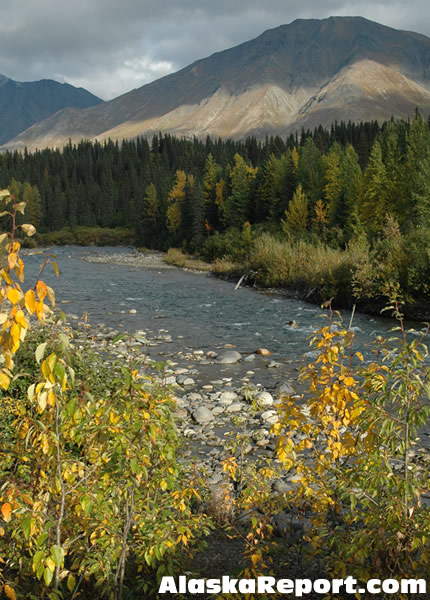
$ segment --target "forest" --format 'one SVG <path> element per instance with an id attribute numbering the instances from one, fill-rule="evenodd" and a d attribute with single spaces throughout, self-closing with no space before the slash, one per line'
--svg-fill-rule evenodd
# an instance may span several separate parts
<path id="1" fill-rule="evenodd" d="M 406 302 L 425 301 L 429 293 L 427 281 L 430 273 L 429 241 L 430 181 L 430 125 L 417 113 L 412 121 L 334 124 L 329 131 L 320 127 L 287 138 L 271 137 L 262 142 L 250 137 L 246 141 L 181 139 L 166 135 L 154 136 L 151 143 L 144 139 L 118 142 L 69 144 L 61 150 L 44 150 L 31 153 L 6 152 L 0 156 L 0 184 L 26 204 L 27 217 L 40 231 L 39 243 L 86 243 L 94 241 L 88 228 L 99 228 L 98 243 L 133 243 L 144 248 L 165 250 L 176 248 L 214 262 L 214 270 L 219 273 L 246 272 L 249 280 L 263 286 L 291 288 L 311 300 L 324 301 L 331 297 L 338 306 L 382 304 L 396 291 Z M 100 230 L 111 234 L 100 237 Z"/>

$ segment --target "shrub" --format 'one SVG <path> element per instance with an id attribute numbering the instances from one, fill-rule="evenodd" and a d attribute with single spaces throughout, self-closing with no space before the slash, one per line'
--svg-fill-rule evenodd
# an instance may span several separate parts
<path id="1" fill-rule="evenodd" d="M 195 512 L 194 506 L 199 497 L 199 483 L 192 469 L 176 460 L 180 444 L 173 417 L 174 404 L 165 387 L 158 384 L 148 371 L 142 376 L 140 360 L 130 345 L 127 362 L 105 364 L 85 347 L 81 352 L 74 347 L 71 334 L 57 322 L 52 328 L 39 330 L 27 342 L 27 346 L 21 344 L 29 325 L 28 315 L 34 313 L 44 322 L 47 313 L 44 298 L 54 300 L 53 291 L 39 280 L 25 295 L 15 277 L 23 281 L 24 264 L 19 256 L 19 243 L 14 241 L 15 226 L 10 234 L 3 234 L 1 242 L 10 237 L 6 246 L 7 256 L 2 269 L 0 292 L 3 328 L 0 337 L 0 386 L 9 391 L 0 404 L 0 425 L 4 434 L 0 446 L 0 584 L 7 597 L 14 600 L 17 592 L 29 599 L 46 597 L 52 600 L 84 596 L 122 600 L 127 589 L 147 596 L 158 577 L 174 571 L 181 558 L 202 534 L 208 533 L 205 515 Z M 18 354 L 21 371 L 14 376 L 14 359 Z M 14 202 L 11 215 L 24 208 Z M 21 225 L 24 232 L 33 233 L 32 225 Z"/>

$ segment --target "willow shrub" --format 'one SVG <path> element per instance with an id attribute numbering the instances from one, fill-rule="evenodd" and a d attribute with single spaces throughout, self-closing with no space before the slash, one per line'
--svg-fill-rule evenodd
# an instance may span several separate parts
<path id="1" fill-rule="evenodd" d="M 294 509 L 311 520 L 312 528 L 306 532 L 305 539 L 326 570 L 321 576 L 341 577 L 354 576 L 362 584 L 372 578 L 427 578 L 430 555 L 430 511 L 422 499 L 428 489 L 429 473 L 428 453 L 420 452 L 417 442 L 418 430 L 429 425 L 430 405 L 430 370 L 428 366 L 429 353 L 424 343 L 426 333 L 406 331 L 397 305 L 393 305 L 400 324 L 390 340 L 378 340 L 374 360 L 366 364 L 361 353 L 353 350 L 354 335 L 340 323 L 329 323 L 316 332 L 310 343 L 314 351 L 314 359 L 302 369 L 301 379 L 308 384 L 303 399 L 306 403 L 305 409 L 296 397 L 284 397 L 279 412 L 279 421 L 271 428 L 277 439 L 277 456 L 284 470 L 297 481 L 296 490 L 283 494 L 283 506 L 288 510 Z M 248 537 L 255 542 L 250 566 L 268 564 L 264 554 L 269 548 L 270 527 L 257 540 L 255 534 L 262 531 L 261 519 L 256 518 Z M 254 505 L 254 514 L 259 515 L 258 507 Z"/>
<path id="2" fill-rule="evenodd" d="M 0 409 L 0 422 L 4 433 L 0 447 L 0 585 L 7 598 L 48 599 L 87 597 L 122 599 L 126 593 L 140 593 L 148 597 L 157 578 L 174 571 L 181 557 L 202 533 L 208 533 L 205 516 L 194 511 L 195 502 L 199 499 L 199 484 L 192 471 L 178 462 L 179 441 L 173 417 L 173 403 L 165 387 L 160 386 L 148 375 L 140 375 L 137 355 L 131 349 L 127 363 L 106 367 L 86 355 L 80 358 L 67 331 L 57 329 L 37 345 L 32 365 L 25 376 L 30 384 L 26 394 L 19 395 L 23 382 L 15 386 L 14 361 L 29 327 L 32 313 L 43 322 L 49 310 L 43 301 L 48 297 L 54 302 L 53 292 L 39 279 L 25 294 L 21 287 L 24 277 L 24 265 L 19 255 L 19 243 L 15 241 L 15 215 L 25 207 L 17 204 L 5 192 L 4 196 L 11 204 L 12 232 L 1 236 L 7 255 L 0 272 L 1 284 L 0 384 L 4 391 Z M 24 233 L 35 233 L 31 225 L 22 225 Z M 81 377 L 93 367 L 98 375 Z"/>

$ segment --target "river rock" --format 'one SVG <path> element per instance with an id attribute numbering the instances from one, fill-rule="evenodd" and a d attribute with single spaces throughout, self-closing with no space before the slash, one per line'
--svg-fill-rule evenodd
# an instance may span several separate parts
<path id="1" fill-rule="evenodd" d="M 201 402 L 203 399 L 202 395 L 200 393 L 194 392 L 189 394 L 188 393 L 187 400 L 190 402 Z"/>
<path id="2" fill-rule="evenodd" d="M 279 362 L 272 360 L 267 364 L 267 368 L 280 368 L 282 366 Z"/>
<path id="3" fill-rule="evenodd" d="M 265 356 L 269 356 L 273 354 L 272 353 L 269 349 L 265 348 L 258 348 L 255 353 L 259 355 Z"/>
<path id="4" fill-rule="evenodd" d="M 233 401 L 237 399 L 238 397 L 237 393 L 233 391 L 227 390 L 228 391 L 223 391 L 220 395 L 218 400 L 220 404 L 227 405 L 229 405 L 233 403 Z"/>
<path id="5" fill-rule="evenodd" d="M 250 362 L 254 361 L 256 357 L 255 358 L 255 354 L 251 354 L 247 356 L 243 359 L 245 360 L 243 361 Z"/>
<path id="6" fill-rule="evenodd" d="M 261 418 L 264 421 L 271 424 L 277 423 L 279 421 L 279 417 L 277 411 L 272 409 L 266 411 L 262 413 Z"/>
<path id="7" fill-rule="evenodd" d="M 273 406 L 274 400 L 272 396 L 269 392 L 265 391 L 258 393 L 256 397 L 257 404 L 261 407 Z"/>
<path id="8" fill-rule="evenodd" d="M 228 413 L 232 413 L 239 412 L 243 409 L 244 405 L 240 402 L 235 402 L 227 406 L 226 410 Z"/>
<path id="9" fill-rule="evenodd" d="M 129 314 L 137 314 L 137 310 L 133 308 L 129 310 Z"/>
<path id="10" fill-rule="evenodd" d="M 184 419 L 188 416 L 188 413 L 186 409 L 179 407 L 177 407 L 174 413 L 177 418 Z"/>
<path id="11" fill-rule="evenodd" d="M 213 420 L 214 416 L 212 412 L 205 406 L 201 406 L 195 410 L 192 414 L 193 419 L 199 424 L 204 424 L 209 422 Z"/>
<path id="12" fill-rule="evenodd" d="M 180 375 L 176 377 L 176 381 L 179 385 L 183 385 L 185 386 L 190 385 L 194 385 L 195 383 L 194 379 L 185 375 Z"/>
<path id="13" fill-rule="evenodd" d="M 225 352 L 224 352 L 218 356 L 217 361 L 218 363 L 223 364 L 234 364 L 238 363 L 241 359 L 242 357 L 240 353 L 234 350 L 229 350 Z"/>
<path id="14" fill-rule="evenodd" d="M 278 397 L 285 395 L 289 396 L 289 395 L 293 396 L 296 392 L 294 388 L 290 383 L 286 382 L 282 382 L 277 386 L 276 391 Z"/>
<path id="15" fill-rule="evenodd" d="M 273 482 L 272 487 L 273 491 L 281 494 L 295 490 L 295 486 L 290 483 L 290 484 L 280 479 Z"/>

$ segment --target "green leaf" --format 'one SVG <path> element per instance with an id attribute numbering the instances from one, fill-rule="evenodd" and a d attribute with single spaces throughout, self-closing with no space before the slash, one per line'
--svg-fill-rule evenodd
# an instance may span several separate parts
<path id="1" fill-rule="evenodd" d="M 44 544 L 49 535 L 49 533 L 48 532 L 44 532 L 37 538 L 36 543 L 36 545 L 39 547 Z"/>
<path id="2" fill-rule="evenodd" d="M 57 545 L 53 545 L 50 550 L 51 555 L 54 561 L 57 566 L 61 566 L 63 562 L 64 556 L 64 552 L 63 548 Z"/>
<path id="3" fill-rule="evenodd" d="M 123 333 L 118 335 L 112 340 L 112 344 L 114 344 L 123 339 L 128 337 L 128 335 L 127 333 Z"/>
<path id="4" fill-rule="evenodd" d="M 28 517 L 24 519 L 21 524 L 24 535 L 27 540 L 28 540 L 30 536 L 31 526 L 31 517 Z"/>
<path id="5" fill-rule="evenodd" d="M 52 571 L 47 567 L 46 566 L 43 573 L 43 577 L 46 585 L 49 586 L 53 578 L 53 571 Z"/>
<path id="6" fill-rule="evenodd" d="M 37 363 L 40 364 L 40 363 L 44 356 L 46 347 L 47 346 L 47 342 L 42 342 L 37 348 L 35 352 L 35 355 Z"/>
<path id="7" fill-rule="evenodd" d="M 76 586 L 76 578 L 71 574 L 70 573 L 67 579 L 67 587 L 70 592 L 73 592 Z"/>
<path id="8" fill-rule="evenodd" d="M 33 571 L 36 571 L 38 568 L 44 555 L 44 551 L 40 550 L 34 554 L 33 559 L 32 565 Z"/>
<path id="9" fill-rule="evenodd" d="M 95 573 L 96 571 L 100 570 L 100 566 L 98 562 L 95 562 L 91 567 L 88 572 L 89 575 L 91 575 Z"/>
<path id="10" fill-rule="evenodd" d="M 57 337 L 60 344 L 64 349 L 69 348 L 70 344 L 70 341 L 68 336 L 64 333 L 59 333 Z"/>

